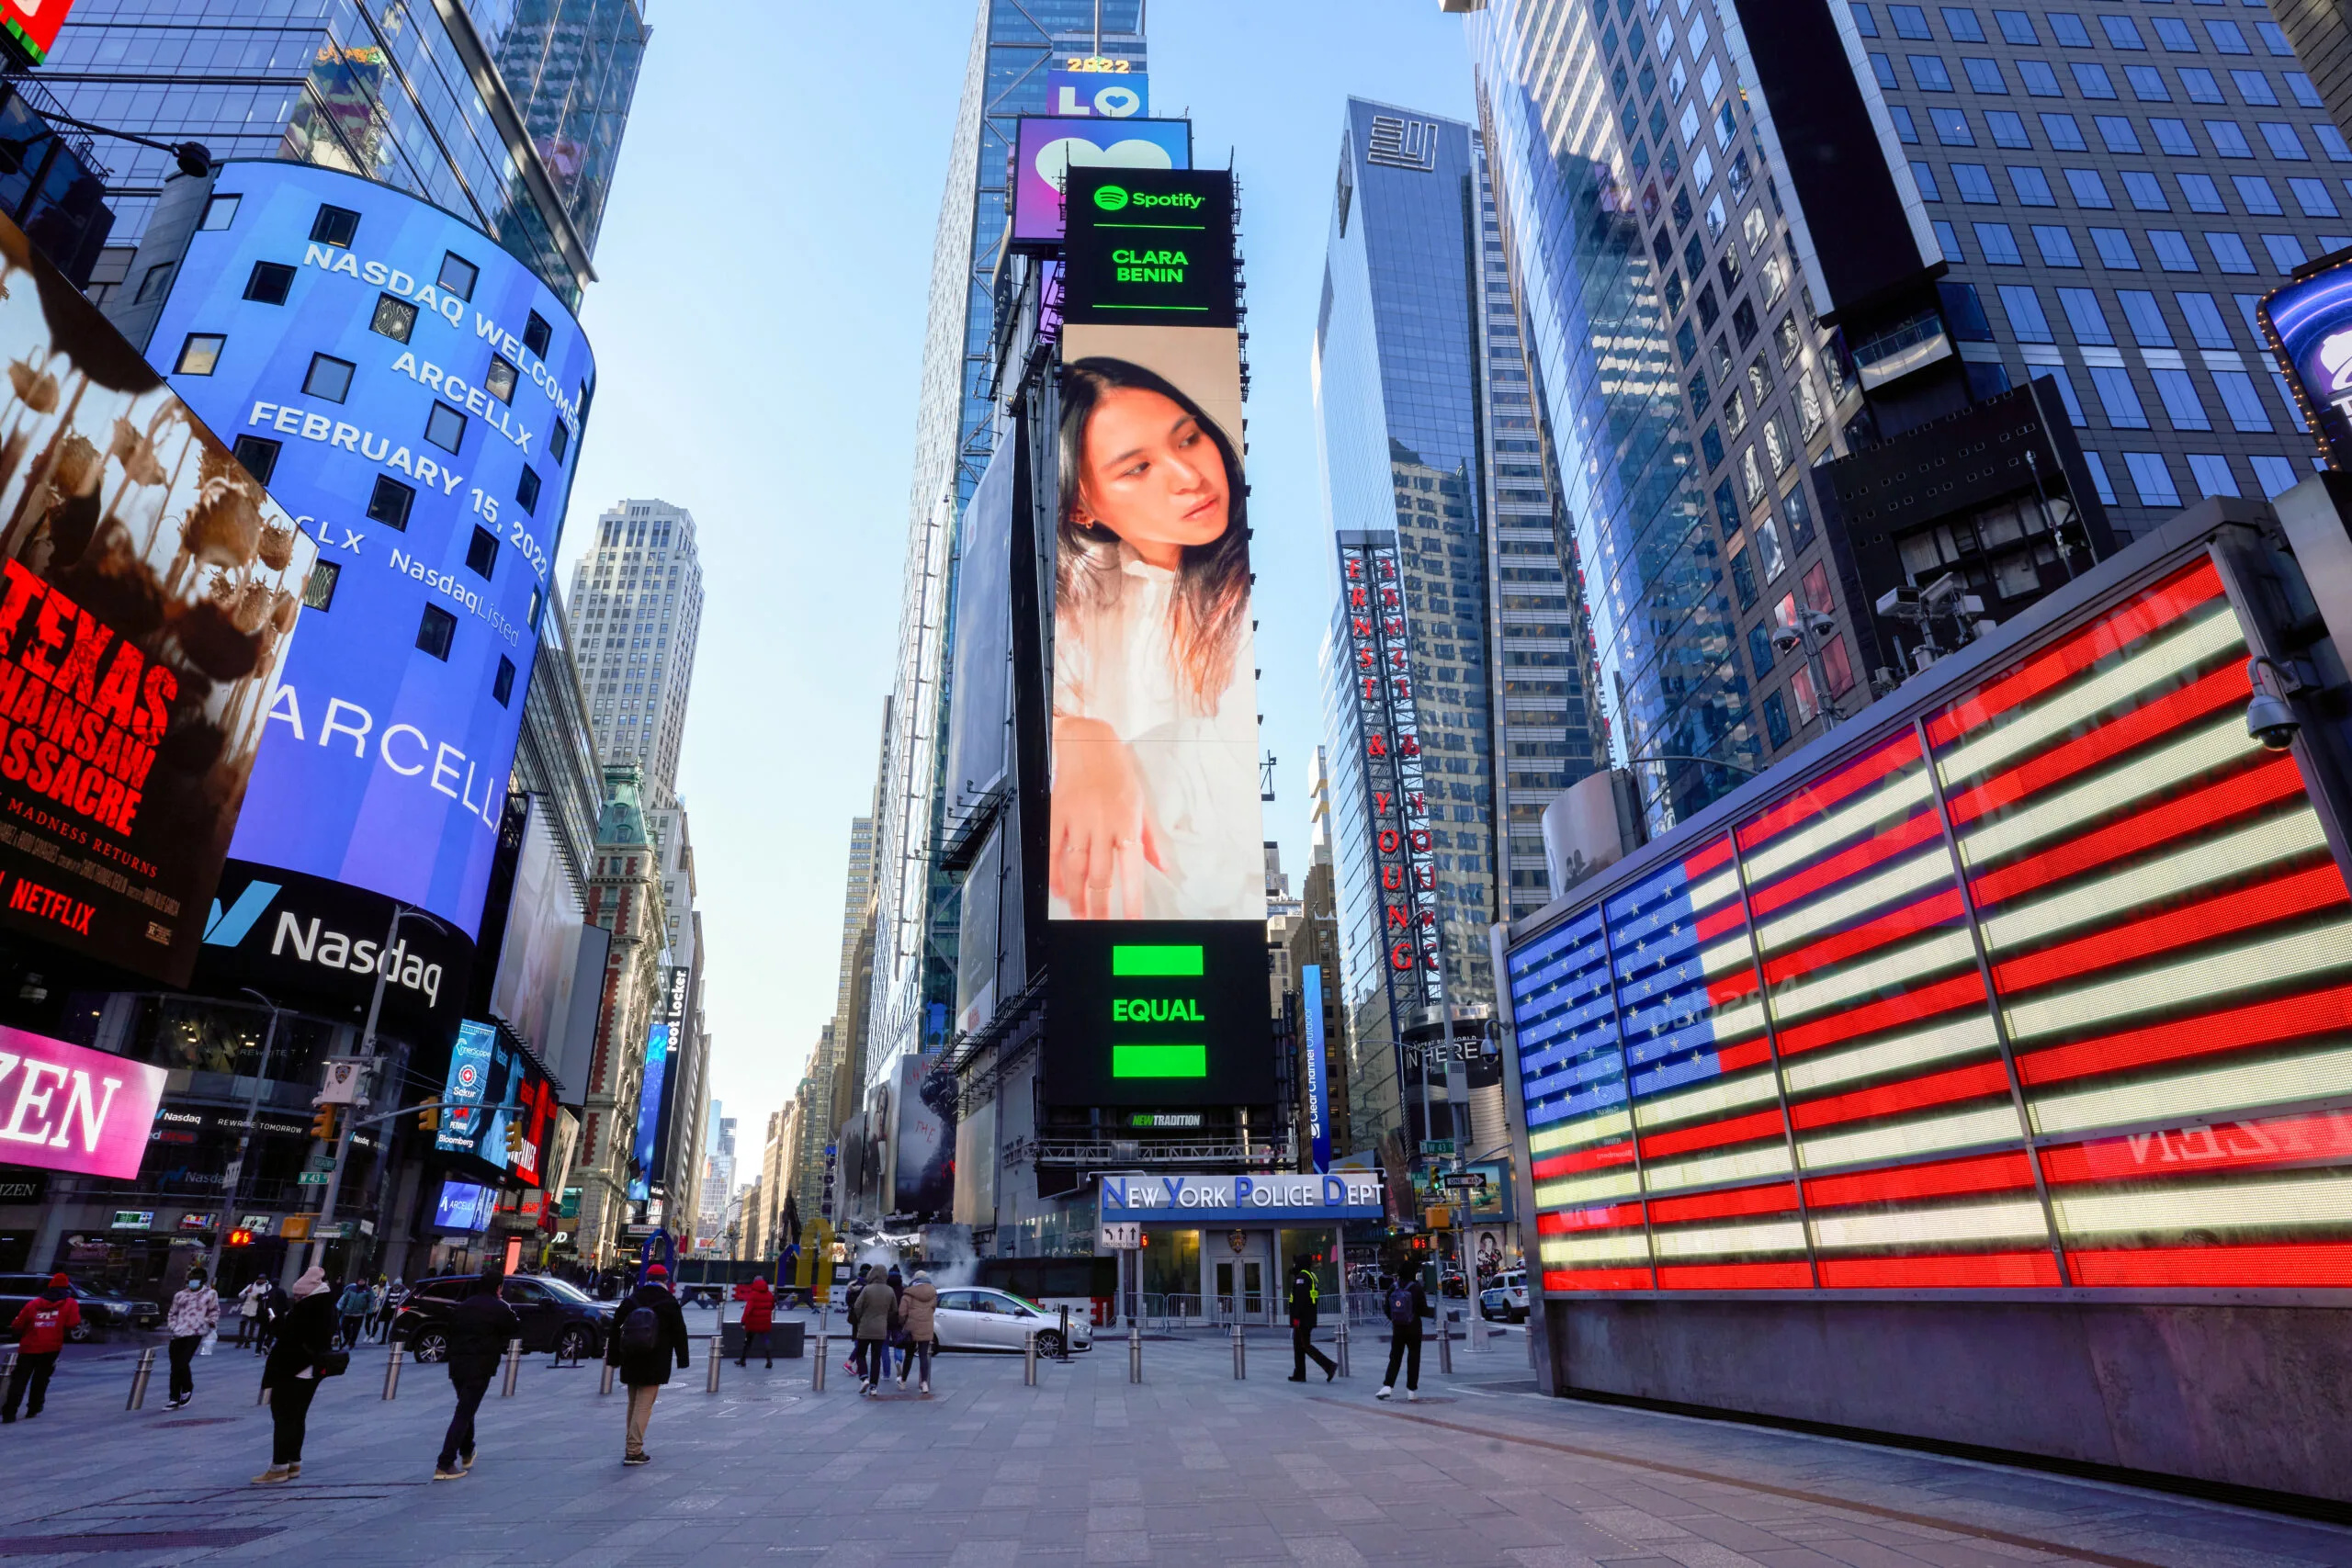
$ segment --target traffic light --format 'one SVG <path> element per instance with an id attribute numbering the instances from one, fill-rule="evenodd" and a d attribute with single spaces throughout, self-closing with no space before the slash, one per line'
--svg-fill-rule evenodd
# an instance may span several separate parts
<path id="1" fill-rule="evenodd" d="M 241 1247 L 252 1245 L 255 1235 L 252 1230 L 244 1228 L 237 1228 L 230 1231 L 225 1239 L 225 1246 L 232 1247 Z"/>
<path id="2" fill-rule="evenodd" d="M 333 1105 L 321 1106 L 316 1111 L 311 1128 L 311 1137 L 322 1141 L 333 1142 L 336 1136 L 338 1108 Z"/>
<path id="3" fill-rule="evenodd" d="M 435 1096 L 424 1102 L 419 1112 L 417 1122 L 418 1130 L 424 1132 L 437 1132 L 440 1123 L 441 1103 L 438 1097 Z"/>
<path id="4" fill-rule="evenodd" d="M 525 1139 L 523 1130 L 519 1122 L 510 1120 L 507 1124 L 505 1134 L 505 1154 L 510 1167 L 515 1164 L 523 1154 Z"/>

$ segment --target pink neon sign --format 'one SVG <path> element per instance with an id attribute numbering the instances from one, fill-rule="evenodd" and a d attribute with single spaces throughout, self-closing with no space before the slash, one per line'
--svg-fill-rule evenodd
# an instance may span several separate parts
<path id="1" fill-rule="evenodd" d="M 160 1069 L 12 1028 L 0 1027 L 0 1162 L 108 1178 L 130 1178 L 139 1173 L 166 1075 Z"/>

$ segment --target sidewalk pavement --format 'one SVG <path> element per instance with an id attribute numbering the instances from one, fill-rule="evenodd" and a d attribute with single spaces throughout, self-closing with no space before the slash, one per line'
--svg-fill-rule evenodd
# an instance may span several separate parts
<path id="1" fill-rule="evenodd" d="M 810 1393 L 808 1359 L 723 1372 L 720 1394 L 706 1394 L 703 1354 L 662 1393 L 648 1438 L 652 1465 L 621 1468 L 623 1399 L 598 1395 L 599 1370 L 526 1362 L 516 1397 L 484 1402 L 475 1473 L 455 1483 L 428 1480 L 452 1397 L 441 1369 L 406 1366 L 397 1401 L 381 1403 L 382 1351 L 368 1348 L 314 1404 L 302 1481 L 269 1490 L 245 1484 L 269 1457 L 254 1360 L 223 1355 L 199 1360 L 195 1404 L 164 1412 L 160 1370 L 143 1413 L 124 1414 L 128 1360 L 70 1362 L 41 1419 L 0 1430 L 0 1555 L 28 1562 L 254 1562 L 643 1568 L 758 1562 L 848 1568 L 1109 1563 L 1520 1568 L 2005 1568 L 2024 1562 L 2084 1562 L 2112 1568 L 2307 1568 L 2352 1562 L 2352 1530 L 2109 1485 L 1770 1430 L 1542 1398 L 1511 1341 L 1441 1378 L 1428 1357 L 1419 1404 L 1373 1402 L 1380 1361 L 1360 1345 L 1351 1380 L 1287 1384 L 1288 1357 L 1253 1337 L 1250 1381 L 1236 1382 L 1223 1340 L 1153 1342 L 1141 1386 L 1127 1384 L 1125 1343 L 1111 1337 L 1025 1388 L 1018 1357 L 944 1356 L 934 1366 L 935 1397 L 859 1398 L 834 1338 L 827 1393 Z"/>

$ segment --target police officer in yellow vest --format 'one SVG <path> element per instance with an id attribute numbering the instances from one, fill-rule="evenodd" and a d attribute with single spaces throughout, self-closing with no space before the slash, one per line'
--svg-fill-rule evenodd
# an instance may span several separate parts
<path id="1" fill-rule="evenodd" d="M 1288 1291 L 1288 1314 L 1293 1334 L 1294 1371 L 1288 1381 L 1306 1382 L 1306 1360 L 1311 1357 L 1325 1371 L 1327 1383 L 1336 1375 L 1337 1364 L 1310 1342 L 1319 1311 L 1319 1286 L 1306 1260 L 1295 1262 Z"/>

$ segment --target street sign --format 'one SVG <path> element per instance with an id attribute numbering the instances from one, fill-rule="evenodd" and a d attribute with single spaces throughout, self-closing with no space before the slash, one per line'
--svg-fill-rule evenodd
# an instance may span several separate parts
<path id="1" fill-rule="evenodd" d="M 352 1234 L 351 1223 L 339 1221 L 322 1224 L 315 1224 L 311 1226 L 309 1240 L 322 1241 L 345 1239 Z"/>
<path id="2" fill-rule="evenodd" d="M 313 1153 L 309 1159 L 307 1168 L 313 1171 L 323 1172 L 332 1171 L 335 1166 L 333 1153 L 322 1151 Z"/>
<path id="3" fill-rule="evenodd" d="M 329 1181 L 332 1174 L 331 1170 L 307 1170 L 297 1173 L 298 1185 L 310 1185 L 325 1186 Z"/>
<path id="4" fill-rule="evenodd" d="M 1438 1178 L 1438 1184 L 1441 1188 L 1474 1190 L 1482 1190 L 1487 1186 L 1487 1177 L 1482 1172 L 1449 1172 L 1441 1174 Z"/>
<path id="5" fill-rule="evenodd" d="M 1141 1244 L 1141 1223 L 1108 1221 L 1101 1224 L 1099 1233 L 1100 1247 L 1103 1249 L 1115 1250 L 1130 1250 L 1138 1248 Z"/>
<path id="6" fill-rule="evenodd" d="M 1452 1156 L 1455 1152 L 1455 1139 L 1424 1139 L 1420 1145 L 1420 1153 L 1425 1156 Z"/>

